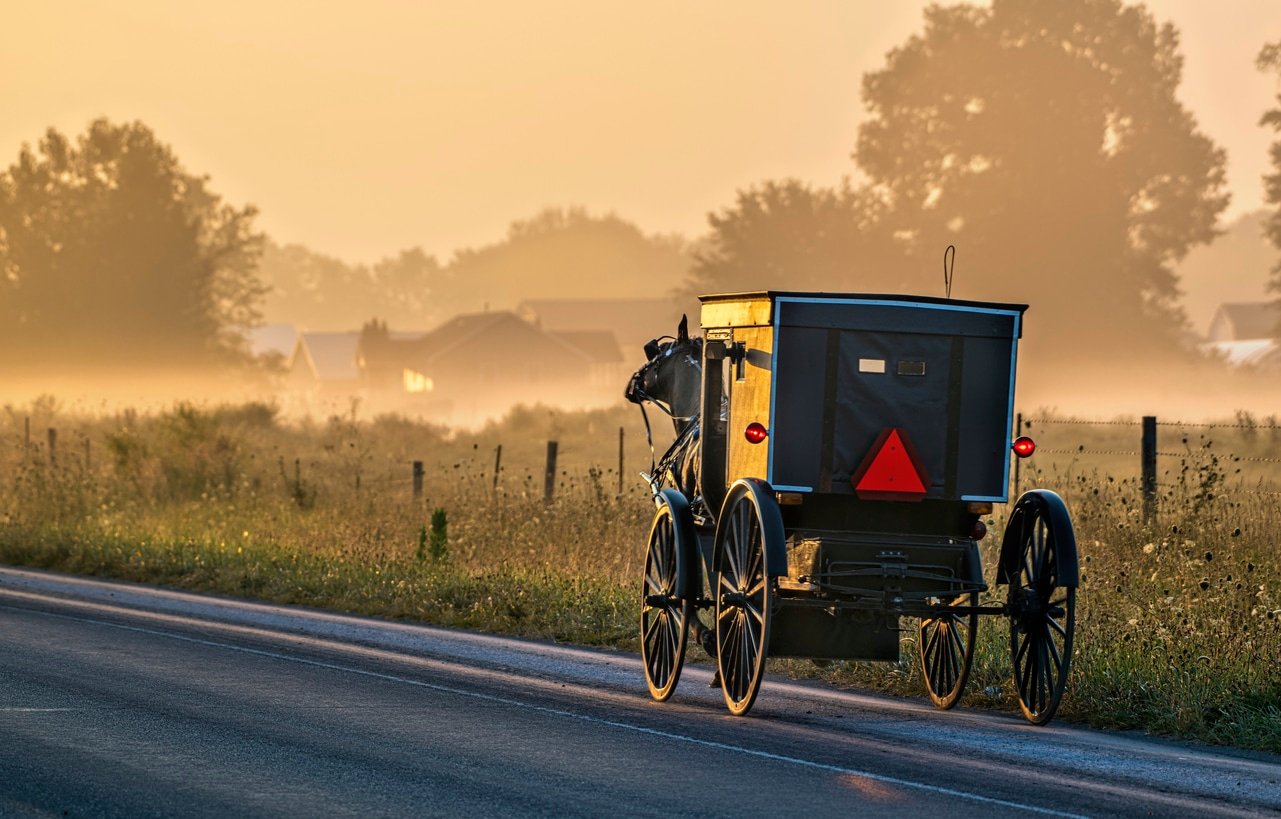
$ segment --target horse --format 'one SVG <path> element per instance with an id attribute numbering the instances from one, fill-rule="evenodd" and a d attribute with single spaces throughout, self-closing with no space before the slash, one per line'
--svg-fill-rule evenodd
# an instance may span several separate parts
<path id="1" fill-rule="evenodd" d="M 651 466 L 651 472 L 645 475 L 654 496 L 665 487 L 675 488 L 692 501 L 698 496 L 700 457 L 698 444 L 700 429 L 699 421 L 702 384 L 702 338 L 691 338 L 688 333 L 688 319 L 683 315 L 674 338 L 664 335 L 645 344 L 645 353 L 649 360 L 630 379 L 624 393 L 625 399 L 640 405 L 652 447 L 652 436 L 645 408 L 647 402 L 671 417 L 676 437 L 666 453 Z"/>

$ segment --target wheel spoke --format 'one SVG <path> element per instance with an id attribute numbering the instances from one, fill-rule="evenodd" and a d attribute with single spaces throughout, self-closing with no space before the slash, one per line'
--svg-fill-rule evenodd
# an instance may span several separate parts
<path id="1" fill-rule="evenodd" d="M 944 686 L 945 662 L 942 647 L 944 638 L 943 633 L 943 625 L 940 621 L 936 626 L 935 633 L 935 647 L 932 653 L 931 671 L 930 675 L 937 689 L 942 690 Z"/>
<path id="2" fill-rule="evenodd" d="M 1031 641 L 1030 637 L 1025 640 L 1021 652 L 1024 656 L 1024 661 L 1016 665 L 1016 670 L 1021 672 L 1021 676 L 1019 680 L 1019 688 L 1022 700 L 1026 703 L 1030 702 L 1030 685 L 1033 667 L 1032 653 L 1027 651 Z"/>
<path id="3" fill-rule="evenodd" d="M 646 596 L 653 594 L 658 595 L 664 593 L 660 582 L 647 575 L 645 579 Z"/>
<path id="4" fill-rule="evenodd" d="M 657 629 L 660 622 L 660 617 L 656 615 L 648 623 L 644 636 L 644 641 L 649 644 L 653 635 Z"/>
<path id="5" fill-rule="evenodd" d="M 1047 616 L 1047 624 L 1052 628 L 1066 641 L 1067 637 L 1067 633 L 1063 626 L 1055 619 Z"/>
<path id="6" fill-rule="evenodd" d="M 949 690 L 960 679 L 966 652 L 964 644 L 954 621 L 948 630 L 949 642 L 949 656 L 952 662 L 952 674 L 950 678 Z"/>
<path id="7" fill-rule="evenodd" d="M 1043 711 L 1048 708 L 1057 684 L 1057 674 L 1052 662 L 1048 646 L 1051 641 L 1047 638 L 1041 641 L 1041 659 L 1042 675 L 1044 682 L 1044 693 L 1039 711 Z"/>
<path id="8" fill-rule="evenodd" d="M 740 521 L 739 536 L 735 543 L 738 572 L 735 578 L 737 589 L 741 591 L 745 586 L 749 571 L 748 564 L 751 541 L 751 522 L 748 517 L 750 510 L 748 504 L 742 502 L 738 509 Z"/>
<path id="9" fill-rule="evenodd" d="M 937 645 L 939 634 L 939 620 L 931 620 L 928 628 L 928 640 L 924 652 L 928 656 L 933 656 Z"/>
<path id="10" fill-rule="evenodd" d="M 1055 640 L 1050 637 L 1046 641 L 1049 657 L 1052 661 L 1056 670 L 1060 676 L 1063 672 L 1063 658 L 1059 648 Z M 1057 625 L 1052 620 L 1048 620 L 1050 625 Z"/>

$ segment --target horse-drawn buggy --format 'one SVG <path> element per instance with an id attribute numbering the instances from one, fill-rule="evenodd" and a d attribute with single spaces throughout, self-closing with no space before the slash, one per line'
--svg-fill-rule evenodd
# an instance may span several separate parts
<path id="1" fill-rule="evenodd" d="M 756 292 L 701 297 L 702 338 L 691 338 L 683 319 L 677 337 L 650 342 L 647 362 L 627 386 L 630 400 L 657 406 L 673 417 L 677 438 L 646 477 L 657 506 L 646 549 L 640 648 L 649 691 L 660 702 L 674 693 L 691 637 L 716 659 L 717 676 L 730 712 L 744 715 L 758 696 L 767 657 L 898 661 L 903 619 L 915 619 L 921 673 L 933 703 L 947 709 L 959 700 L 969 675 L 980 614 L 1008 618 L 1015 691 L 1026 719 L 1041 725 L 1052 717 L 1062 696 L 1071 658 L 1078 562 L 1072 527 L 1064 502 L 1051 491 L 1032 490 L 1019 497 L 1008 519 L 994 579 L 1009 588 L 1003 603 L 979 604 L 987 590 L 978 549 L 993 504 L 1007 502 L 1011 452 L 1024 457 L 1035 447 L 1029 439 L 1011 440 L 1016 353 L 1025 306 L 919 297 Z"/>

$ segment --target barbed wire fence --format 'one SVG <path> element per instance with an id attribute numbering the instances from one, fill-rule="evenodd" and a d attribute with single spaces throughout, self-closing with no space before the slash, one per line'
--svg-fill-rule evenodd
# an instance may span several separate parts
<path id="1" fill-rule="evenodd" d="M 1160 480 L 1159 460 L 1178 459 L 1181 474 L 1191 469 L 1213 472 L 1219 479 L 1225 469 L 1233 469 L 1233 476 L 1242 476 L 1233 486 L 1221 485 L 1217 492 L 1281 498 L 1281 424 L 1274 415 L 1261 421 L 1240 411 L 1235 422 L 1216 421 L 1202 422 L 1162 419 L 1157 416 L 1108 420 L 1017 414 L 1015 436 L 1027 434 L 1034 438 L 1041 428 L 1077 429 L 1076 439 L 1088 438 L 1074 446 L 1062 446 L 1057 431 L 1047 434 L 1049 446 L 1037 446 L 1037 454 L 1089 459 L 1116 466 L 1119 458 L 1127 459 L 1136 468 L 1143 498 L 1144 519 L 1150 522 L 1155 518 L 1159 490 L 1174 487 L 1174 482 Z M 1012 477 L 1015 497 L 1021 489 L 1020 462 L 1016 457 Z M 1171 448 L 1168 435 L 1172 432 L 1178 436 L 1182 451 Z M 1255 483 L 1248 486 L 1241 470 L 1250 468 Z M 1098 428 L 1096 433 L 1083 435 L 1085 428 Z M 1138 448 L 1124 446 L 1131 440 Z"/>

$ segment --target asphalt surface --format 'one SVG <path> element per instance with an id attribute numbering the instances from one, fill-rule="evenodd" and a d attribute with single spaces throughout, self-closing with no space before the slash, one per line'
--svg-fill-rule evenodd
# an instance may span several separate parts
<path id="1" fill-rule="evenodd" d="M 0 815 L 5 816 L 741 816 L 1138 816 L 1281 815 L 1281 758 L 1063 727 L 1032 728 L 1013 715 L 935 710 L 925 705 L 768 677 L 750 717 L 729 717 L 705 667 L 689 666 L 673 699 L 662 705 L 648 700 L 637 658 L 629 655 L 0 568 Z"/>

